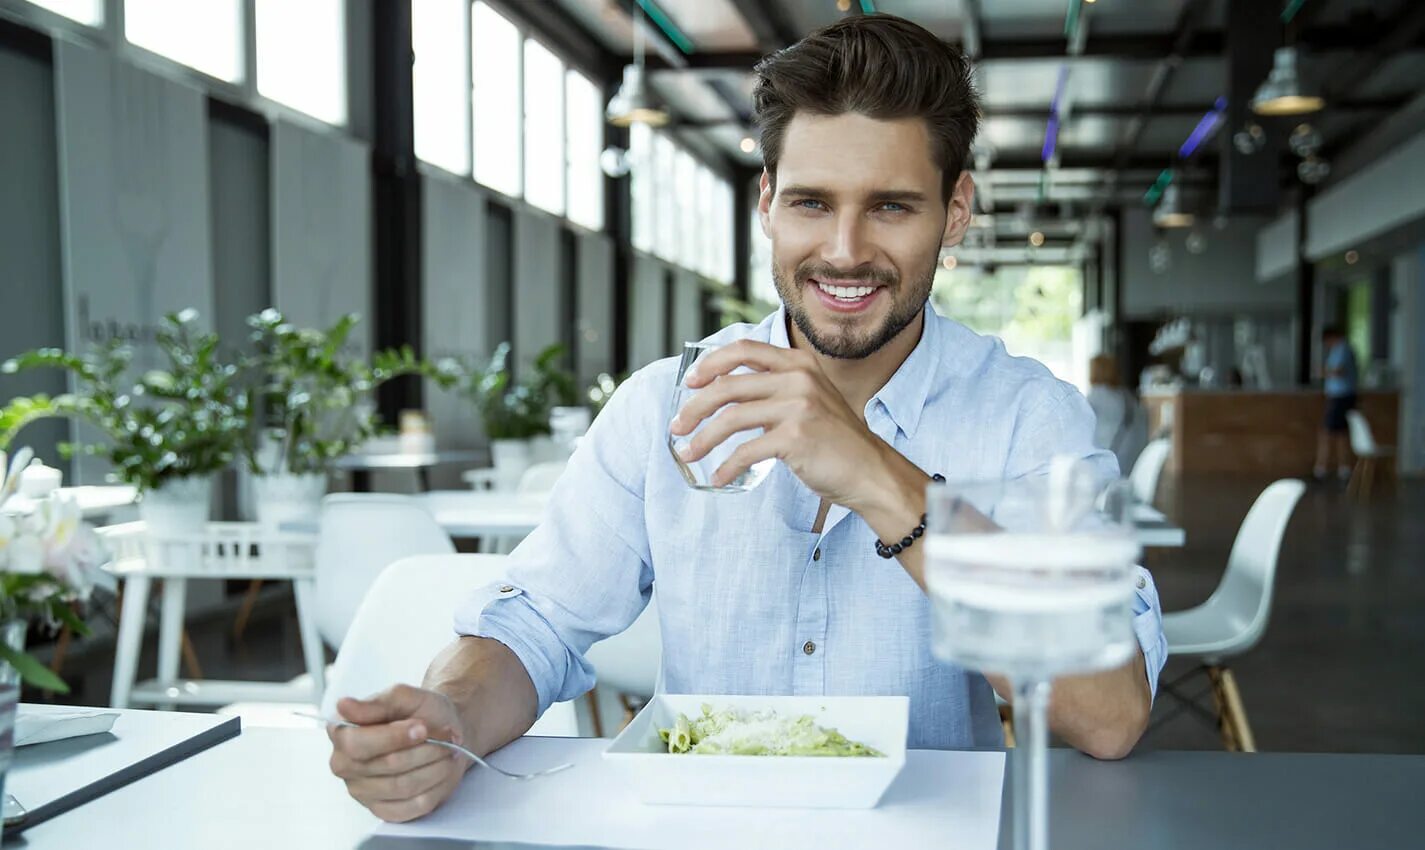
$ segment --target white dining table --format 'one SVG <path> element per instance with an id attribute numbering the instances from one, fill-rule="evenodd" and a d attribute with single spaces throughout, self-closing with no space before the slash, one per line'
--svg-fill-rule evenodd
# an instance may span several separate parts
<path id="1" fill-rule="evenodd" d="M 418 494 L 414 497 L 434 516 L 438 524 L 453 537 L 470 538 L 492 536 L 521 537 L 533 531 L 543 517 L 548 501 L 548 494 L 518 494 L 498 491 L 444 490 Z"/>
<path id="2" fill-rule="evenodd" d="M 1139 504 L 1133 507 L 1132 516 L 1138 541 L 1144 548 L 1183 548 L 1186 543 L 1186 533 L 1184 529 L 1172 524 L 1164 514 L 1151 506 Z"/>

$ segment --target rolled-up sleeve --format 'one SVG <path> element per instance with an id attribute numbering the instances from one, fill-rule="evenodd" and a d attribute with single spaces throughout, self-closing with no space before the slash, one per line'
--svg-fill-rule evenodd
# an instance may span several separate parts
<path id="1" fill-rule="evenodd" d="M 626 629 L 642 611 L 650 597 L 653 578 L 643 505 L 643 493 L 654 420 L 659 410 L 654 365 L 634 375 L 617 391 L 581 442 L 555 487 L 540 525 L 510 554 L 506 572 L 496 581 L 478 590 L 456 609 L 455 628 L 457 634 L 495 639 L 514 651 L 535 685 L 541 715 L 552 702 L 574 699 L 594 686 L 594 672 L 584 656 L 592 643 Z"/>
<path id="2" fill-rule="evenodd" d="M 1163 629 L 1161 606 L 1155 584 L 1150 573 L 1142 567 L 1135 567 L 1135 596 L 1133 602 L 1133 628 L 1144 657 L 1146 672 L 1151 694 L 1155 700 L 1161 670 L 1166 662 L 1168 646 Z"/>

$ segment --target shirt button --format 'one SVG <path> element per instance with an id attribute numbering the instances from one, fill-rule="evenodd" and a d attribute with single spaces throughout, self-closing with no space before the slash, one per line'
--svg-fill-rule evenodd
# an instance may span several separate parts
<path id="1" fill-rule="evenodd" d="M 514 590 L 513 586 L 509 585 L 504 585 L 499 588 L 499 593 L 510 593 Z"/>
<path id="2" fill-rule="evenodd" d="M 816 547 L 814 551 L 812 558 L 813 561 L 819 561 L 821 557 L 821 551 L 820 547 Z"/>
<path id="3" fill-rule="evenodd" d="M 802 648 L 804 653 L 809 656 L 813 654 L 816 650 L 816 644 L 811 641 L 807 641 Z"/>
<path id="4" fill-rule="evenodd" d="M 1136 584 L 1137 588 L 1141 590 L 1146 588 L 1146 580 L 1142 575 L 1137 578 Z"/>

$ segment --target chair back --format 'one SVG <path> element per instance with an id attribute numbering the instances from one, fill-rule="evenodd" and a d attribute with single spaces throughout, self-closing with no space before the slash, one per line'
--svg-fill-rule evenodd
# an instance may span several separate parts
<path id="1" fill-rule="evenodd" d="M 619 693 L 647 698 L 655 693 L 660 677 L 662 645 L 655 593 L 644 610 L 628 629 L 592 645 L 585 656 L 595 669 L 597 684 Z"/>
<path id="2" fill-rule="evenodd" d="M 548 493 L 552 491 L 556 482 L 567 466 L 567 461 L 554 461 L 534 464 L 526 470 L 521 476 L 516 489 L 519 494 L 535 494 Z"/>
<path id="3" fill-rule="evenodd" d="M 345 695 L 363 699 L 399 683 L 420 686 L 432 659 L 456 637 L 453 626 L 455 606 L 463 603 L 476 589 L 499 579 L 504 575 L 506 556 L 479 554 L 441 554 L 403 558 L 391 564 L 377 576 L 359 606 L 329 675 L 322 707 L 323 716 L 334 717 L 336 702 Z M 554 704 L 536 724 L 529 734 L 564 736 L 578 735 L 574 702 Z"/>
<path id="4" fill-rule="evenodd" d="M 1135 499 L 1142 504 L 1151 506 L 1155 498 L 1161 473 L 1171 450 L 1171 441 L 1167 438 L 1158 438 L 1148 443 L 1138 457 L 1131 471 L 1129 478 Z"/>
<path id="5" fill-rule="evenodd" d="M 448 535 L 417 501 L 408 496 L 376 493 L 344 493 L 328 495 L 323 499 L 315 567 L 315 589 L 318 629 L 325 643 L 339 649 L 364 595 L 384 570 L 395 561 L 412 555 L 453 553 L 455 549 Z"/>
<path id="6" fill-rule="evenodd" d="M 1205 605 L 1218 611 L 1237 630 L 1237 637 L 1229 654 L 1237 654 L 1249 650 L 1259 641 L 1269 622 L 1272 598 L 1281 545 L 1288 522 L 1306 486 L 1300 480 L 1284 479 L 1270 484 L 1257 498 L 1238 531 L 1223 579 Z"/>
<path id="7" fill-rule="evenodd" d="M 1346 417 L 1352 452 L 1359 457 L 1371 457 L 1377 455 L 1378 447 L 1368 420 L 1360 411 L 1353 409 L 1346 412 Z"/>

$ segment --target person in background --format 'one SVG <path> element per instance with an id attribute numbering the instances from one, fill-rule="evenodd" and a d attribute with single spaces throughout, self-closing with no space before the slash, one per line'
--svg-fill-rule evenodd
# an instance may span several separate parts
<path id="1" fill-rule="evenodd" d="M 1088 402 L 1096 417 L 1094 442 L 1097 447 L 1113 452 L 1118 459 L 1120 471 L 1125 475 L 1130 471 L 1138 455 L 1146 445 L 1148 437 L 1147 415 L 1136 395 L 1120 385 L 1118 364 L 1111 355 L 1097 355 L 1090 360 Z"/>
<path id="2" fill-rule="evenodd" d="M 1350 477 L 1351 461 L 1348 436 L 1347 412 L 1355 408 L 1357 387 L 1357 365 L 1353 350 L 1338 326 L 1328 326 L 1323 331 L 1325 414 L 1322 429 L 1319 434 L 1314 476 L 1318 480 L 1324 480 L 1328 474 L 1333 448 L 1339 476 L 1343 480 Z"/>

